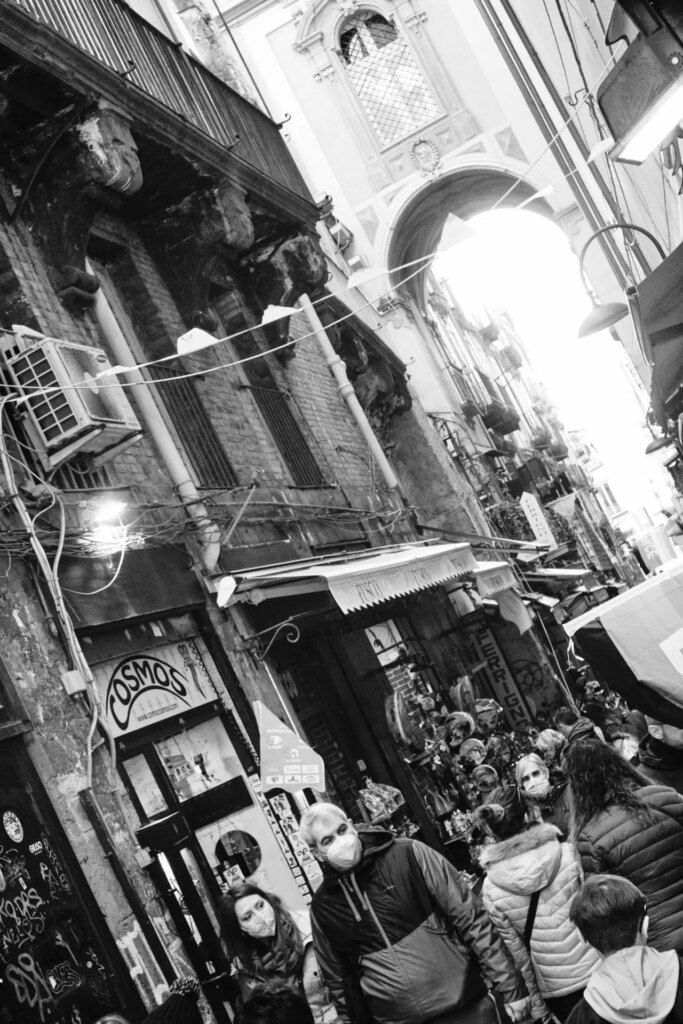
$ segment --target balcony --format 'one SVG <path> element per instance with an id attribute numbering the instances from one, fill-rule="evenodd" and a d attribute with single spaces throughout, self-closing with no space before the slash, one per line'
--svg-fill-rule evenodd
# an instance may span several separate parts
<path id="1" fill-rule="evenodd" d="M 44 73 L 56 76 L 75 91 L 100 97 L 128 113 L 134 125 L 166 145 L 195 159 L 201 157 L 270 201 L 282 201 L 310 213 L 314 208 L 308 189 L 274 122 L 129 8 L 120 0 L 0 0 L 0 44 Z"/>

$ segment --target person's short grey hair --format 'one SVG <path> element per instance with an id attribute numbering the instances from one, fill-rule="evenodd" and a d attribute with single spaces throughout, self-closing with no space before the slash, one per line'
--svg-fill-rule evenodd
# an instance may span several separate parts
<path id="1" fill-rule="evenodd" d="M 299 836 L 302 841 L 306 843 L 309 847 L 314 848 L 315 844 L 312 833 L 313 827 L 319 822 L 333 817 L 337 817 L 343 820 L 347 820 L 347 814 L 343 809 L 329 802 L 317 802 L 312 805 L 306 810 L 302 816 L 299 831 Z"/>

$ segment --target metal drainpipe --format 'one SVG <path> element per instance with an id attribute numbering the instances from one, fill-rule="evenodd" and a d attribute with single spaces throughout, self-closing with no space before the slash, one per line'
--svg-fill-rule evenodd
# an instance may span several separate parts
<path id="1" fill-rule="evenodd" d="M 144 385 L 135 389 L 135 399 L 146 426 L 160 454 L 165 466 L 189 516 L 196 522 L 202 541 L 202 561 L 207 572 L 214 571 L 221 553 L 220 529 L 211 519 L 198 491 L 190 478 L 190 473 L 160 412 L 146 380 L 139 370 L 131 370 L 126 373 L 126 380 Z M 134 366 L 137 361 L 132 352 L 108 301 L 101 288 L 96 293 L 93 310 L 100 328 L 115 358 L 115 362 L 125 366 Z M 86 262 L 88 272 L 93 273 L 92 267 Z"/>
<path id="2" fill-rule="evenodd" d="M 383 450 L 382 446 L 373 429 L 362 407 L 348 378 L 345 363 L 336 352 L 314 307 L 307 295 L 303 294 L 298 301 L 299 307 L 304 310 L 329 368 L 337 383 L 339 392 L 348 406 L 349 410 L 365 439 L 372 455 L 389 489 L 401 494 L 401 485 Z"/>

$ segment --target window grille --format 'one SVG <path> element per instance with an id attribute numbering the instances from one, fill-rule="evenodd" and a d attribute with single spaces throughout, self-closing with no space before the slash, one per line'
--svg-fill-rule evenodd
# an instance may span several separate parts
<path id="1" fill-rule="evenodd" d="M 286 396 L 278 389 L 249 385 L 250 390 L 280 453 L 288 468 L 295 486 L 302 487 L 317 487 L 326 486 L 326 481 L 289 406 Z"/>
<path id="2" fill-rule="evenodd" d="M 180 373 L 177 380 L 156 385 L 177 432 L 182 445 L 197 475 L 199 486 L 206 488 L 227 488 L 237 486 L 238 480 L 212 423 L 197 393 L 191 380 L 183 379 Z M 152 378 L 165 378 L 171 375 L 170 369 L 166 366 L 149 368 Z"/>
<path id="3" fill-rule="evenodd" d="M 88 459 L 72 459 L 67 463 L 57 468 L 51 478 L 51 483 L 63 491 L 76 490 L 99 490 L 113 487 L 114 483 L 111 474 L 106 466 L 94 467 L 88 463 Z"/>
<path id="4" fill-rule="evenodd" d="M 388 145 L 410 134 L 443 114 L 440 107 L 405 39 L 400 36 L 395 26 L 381 15 L 368 11 L 363 11 L 346 21 L 340 39 L 341 55 L 351 82 L 366 113 L 383 145 Z"/>

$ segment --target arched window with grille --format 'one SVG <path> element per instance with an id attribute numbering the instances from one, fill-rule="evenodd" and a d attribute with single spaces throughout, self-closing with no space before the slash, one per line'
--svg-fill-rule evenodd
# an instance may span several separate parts
<path id="1" fill-rule="evenodd" d="M 408 43 L 392 22 L 374 11 L 364 10 L 353 15 L 344 22 L 340 35 L 340 52 L 351 84 L 382 145 L 387 146 L 405 137 L 439 117 L 443 112 Z"/>

